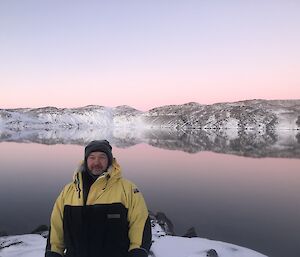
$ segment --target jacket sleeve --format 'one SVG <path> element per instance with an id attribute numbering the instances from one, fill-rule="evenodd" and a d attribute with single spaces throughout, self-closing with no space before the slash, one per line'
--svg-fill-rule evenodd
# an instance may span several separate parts
<path id="1" fill-rule="evenodd" d="M 64 206 L 63 201 L 63 192 L 65 191 L 62 191 L 55 202 L 51 216 L 49 233 L 47 241 L 45 256 L 46 257 L 58 257 L 63 256 L 64 249 L 63 226 L 63 210 Z"/>
<path id="2" fill-rule="evenodd" d="M 129 257 L 147 257 L 150 248 L 152 243 L 151 225 L 148 210 L 146 204 L 142 195 L 136 187 L 135 185 L 132 185 L 130 196 L 130 201 L 128 210 L 129 232 L 130 247 L 129 248 Z"/>

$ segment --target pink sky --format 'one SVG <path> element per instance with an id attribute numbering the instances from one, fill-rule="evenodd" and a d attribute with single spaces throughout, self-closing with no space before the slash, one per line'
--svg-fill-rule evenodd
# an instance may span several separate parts
<path id="1" fill-rule="evenodd" d="M 300 17 L 300 2 L 262 1 L 241 2 L 229 1 L 225 4 L 194 1 L 170 4 L 164 1 L 153 1 L 146 3 L 98 2 L 87 5 L 82 2 L 74 5 L 67 2 L 37 1 L 22 4 L 4 0 L 0 4 L 0 41 L 1 45 L 0 52 L 1 59 L 0 68 L 0 108 L 37 107 L 47 106 L 66 107 L 77 107 L 93 104 L 108 106 L 128 105 L 141 110 L 147 110 L 157 106 L 195 102 L 206 104 L 236 101 L 248 99 L 300 99 Z"/>

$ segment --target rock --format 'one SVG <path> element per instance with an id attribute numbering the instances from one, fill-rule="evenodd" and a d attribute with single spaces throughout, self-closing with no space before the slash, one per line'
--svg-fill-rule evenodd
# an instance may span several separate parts
<path id="1" fill-rule="evenodd" d="M 216 251 L 217 250 L 211 249 L 207 251 L 207 255 L 205 256 L 210 257 L 219 257 Z"/>
<path id="2" fill-rule="evenodd" d="M 0 231 L 0 237 L 7 236 L 8 236 L 8 233 L 5 231 Z"/>
<path id="3" fill-rule="evenodd" d="M 198 237 L 197 233 L 194 227 L 190 227 L 192 228 L 189 228 L 185 234 L 184 233 L 183 237 L 193 238 L 191 237 Z"/>
<path id="4" fill-rule="evenodd" d="M 46 225 L 39 225 L 38 227 L 31 232 L 31 234 L 40 234 L 46 232 L 44 231 L 48 231 L 48 226 Z"/>
<path id="5" fill-rule="evenodd" d="M 175 235 L 174 229 L 174 225 L 173 224 L 167 217 L 163 212 L 157 212 L 157 214 L 155 216 L 156 219 L 158 224 L 161 226 L 166 233 L 166 234 L 171 235 Z"/>

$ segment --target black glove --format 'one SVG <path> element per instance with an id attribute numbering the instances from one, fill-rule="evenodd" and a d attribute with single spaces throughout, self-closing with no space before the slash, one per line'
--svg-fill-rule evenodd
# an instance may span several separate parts
<path id="1" fill-rule="evenodd" d="M 141 248 L 137 248 L 130 250 L 128 254 L 128 257 L 148 257 L 148 253 L 145 249 Z"/>
<path id="2" fill-rule="evenodd" d="M 55 252 L 50 251 L 46 251 L 45 256 L 46 257 L 63 257 L 61 255 Z"/>

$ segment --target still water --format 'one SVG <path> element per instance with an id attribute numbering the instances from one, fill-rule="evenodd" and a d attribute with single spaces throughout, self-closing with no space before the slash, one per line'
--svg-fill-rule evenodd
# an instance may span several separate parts
<path id="1" fill-rule="evenodd" d="M 300 256 L 299 236 L 300 232 L 300 159 L 276 158 L 253 158 L 208 152 L 188 153 L 180 151 L 160 149 L 146 144 L 139 144 L 125 148 L 113 147 L 113 153 L 122 167 L 123 176 L 135 182 L 143 193 L 150 210 L 155 213 L 159 211 L 164 212 L 173 223 L 176 234 L 183 235 L 190 227 L 194 227 L 200 237 L 224 241 L 247 247 L 273 257 Z M 28 233 L 41 224 L 48 224 L 52 206 L 62 187 L 72 179 L 73 172 L 83 156 L 83 146 L 77 145 L 48 145 L 28 143 L 1 142 L 0 147 L 0 231 L 5 231 L 10 234 Z"/>

